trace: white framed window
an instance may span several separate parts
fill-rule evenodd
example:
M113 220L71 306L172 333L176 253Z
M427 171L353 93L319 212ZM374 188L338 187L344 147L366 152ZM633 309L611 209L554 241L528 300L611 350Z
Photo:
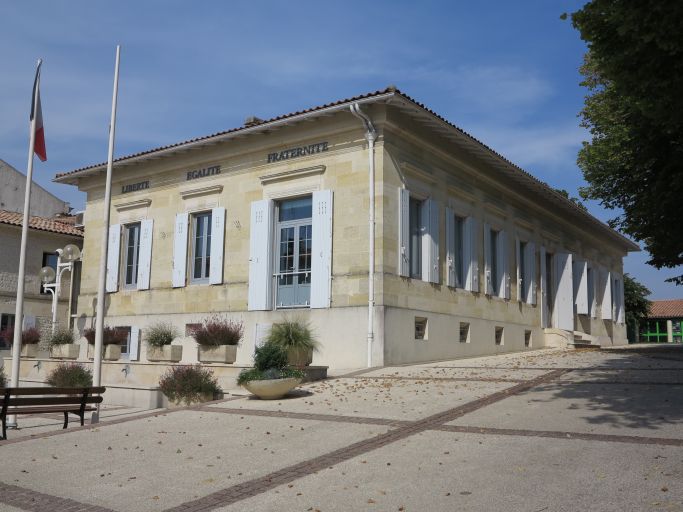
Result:
M126 224L112 224L109 229L109 234L106 270L106 292L117 292L120 284L123 289L147 290L150 286L151 258L153 231L153 219L144 219L139 221Z
M450 208L446 208L446 233L447 255L448 275L447 284L452 287L465 288L469 265L470 265L469 257L466 257L466 248L469 245L466 239L466 230L467 218L456 214Z
M439 283L439 205L434 199L415 196L405 189L399 189L400 212L399 217L399 275L428 282Z
M126 340L121 343L121 358L132 361L139 360L139 351L140 329L134 326L118 326L114 328L126 332Z
M134 289L137 287L140 250L140 238L141 224L138 222L130 224L124 225L123 230L124 241L123 262L123 287L126 289Z
M194 284L204 284L209 282L211 257L212 217L212 211L196 213L191 216L191 250L190 259L191 263L190 278L190 282Z
M493 228L488 224L484 225L484 248L486 269L485 274L486 279L485 286L485 293L488 295L509 299L510 295L509 277L507 255L506 235L504 231Z
M536 301L536 258L535 243L519 239L516 239L516 247L517 295L517 300L528 304L535 305Z
M226 209L222 207L217 207L210 210L190 213L184 212L176 214L173 253L172 286L176 288L185 286L188 281L192 284L223 284L223 265Z
M304 197L283 199L276 203L272 198L251 202L248 307L249 311L291 307L329 308L331 303L333 194L331 190L321 190Z

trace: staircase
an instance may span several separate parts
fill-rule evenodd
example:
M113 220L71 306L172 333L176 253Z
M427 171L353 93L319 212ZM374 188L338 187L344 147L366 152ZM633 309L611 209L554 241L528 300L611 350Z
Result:
M574 341L569 343L568 342L568 347L579 349L600 349L600 344L598 338L589 334L579 331L573 331Z

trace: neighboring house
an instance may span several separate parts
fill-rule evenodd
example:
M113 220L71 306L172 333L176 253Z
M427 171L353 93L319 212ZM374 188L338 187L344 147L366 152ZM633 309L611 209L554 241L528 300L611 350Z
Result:
M648 318L640 328L640 342L658 342L679 343L683 342L683 299L673 299L671 300L664 300L652 301L650 311Z
M30 219L27 245L24 313L24 328L36 326L44 333L50 332L52 316L51 312L52 298L50 292L43 289L38 274L43 266L57 267L57 250L70 243L82 246L83 232L81 228L74 225L74 217L68 216L57 218L48 218L33 216ZM14 326L20 249L23 214L0 209L0 331ZM68 322L69 295L71 274L65 273L62 280L62 291L58 306L58 321L64 324ZM0 336L0 350L10 348L11 341Z
M172 322L182 331L216 311L244 323L245 337L238 351L238 364L250 364L255 344L271 324L292 315L310 321L322 345L313 363L347 368L426 361L524 350L580 340L603 344L625 344L622 258L638 246L508 160L400 91L391 88L263 121L251 117L243 127L119 158L114 164L108 262L106 325L129 327L131 334L124 350L127 360L146 362L139 330L161 320ZM75 185L87 194L83 271L77 315L80 329L93 325L101 242L106 163L57 174L55 182ZM375 124L375 220L374 338L368 351L369 149L363 124L349 109L357 103ZM183 362L197 361L193 343L186 337Z
M23 212L26 180L26 175L14 168L3 160L0 160L0 210L15 212ZM32 186L31 195L31 200L30 215L50 218L59 215L65 215L69 213L70 209L69 203L62 200L50 193L34 182Z

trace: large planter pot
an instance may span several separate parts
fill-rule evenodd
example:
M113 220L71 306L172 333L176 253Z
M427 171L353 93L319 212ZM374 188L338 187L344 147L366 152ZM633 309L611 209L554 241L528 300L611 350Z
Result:
M20 352L20 357L24 357L33 358L37 357L38 351L38 344L22 344Z
M207 402L214 400L214 395L209 393L209 394L201 394L199 400L193 401L188 404L185 400L177 400L173 401L169 399L167 408L172 409L189 406L200 403Z
M286 378L284 379L256 380L245 383L244 386L247 390L261 399L268 400L277 399L281 398L301 383L301 378Z
M183 347L180 345L167 345L160 347L148 347L147 352L147 360L155 362L158 361L162 361L179 362L182 358L182 351Z
M311 349L295 348L288 348L287 352L288 358L288 365L293 366L301 367L310 365L312 362L313 352Z
M119 345L110 344L105 346L103 354L103 360L111 360L109 361L118 360L121 356L121 346ZM94 345L88 344L88 359L94 359Z
M199 361L210 363L234 363L236 359L237 345L223 345L215 347L200 346L199 347Z
M59 345L55 345L50 348L50 357L56 359L77 359L79 355L80 349L80 345L76 344L63 344Z

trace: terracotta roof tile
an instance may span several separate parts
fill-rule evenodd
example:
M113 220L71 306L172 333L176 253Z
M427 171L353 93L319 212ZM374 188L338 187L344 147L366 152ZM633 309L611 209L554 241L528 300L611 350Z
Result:
M664 300L652 301L649 318L683 318L683 299L674 299L670 300Z
M75 227L71 221L72 217L50 218L34 216L30 216L29 221L29 228L44 231L61 234L70 235L78 237L83 237L83 229ZM0 224L4 224L18 226L22 226L23 220L23 213L13 212L5 210L0 210Z

